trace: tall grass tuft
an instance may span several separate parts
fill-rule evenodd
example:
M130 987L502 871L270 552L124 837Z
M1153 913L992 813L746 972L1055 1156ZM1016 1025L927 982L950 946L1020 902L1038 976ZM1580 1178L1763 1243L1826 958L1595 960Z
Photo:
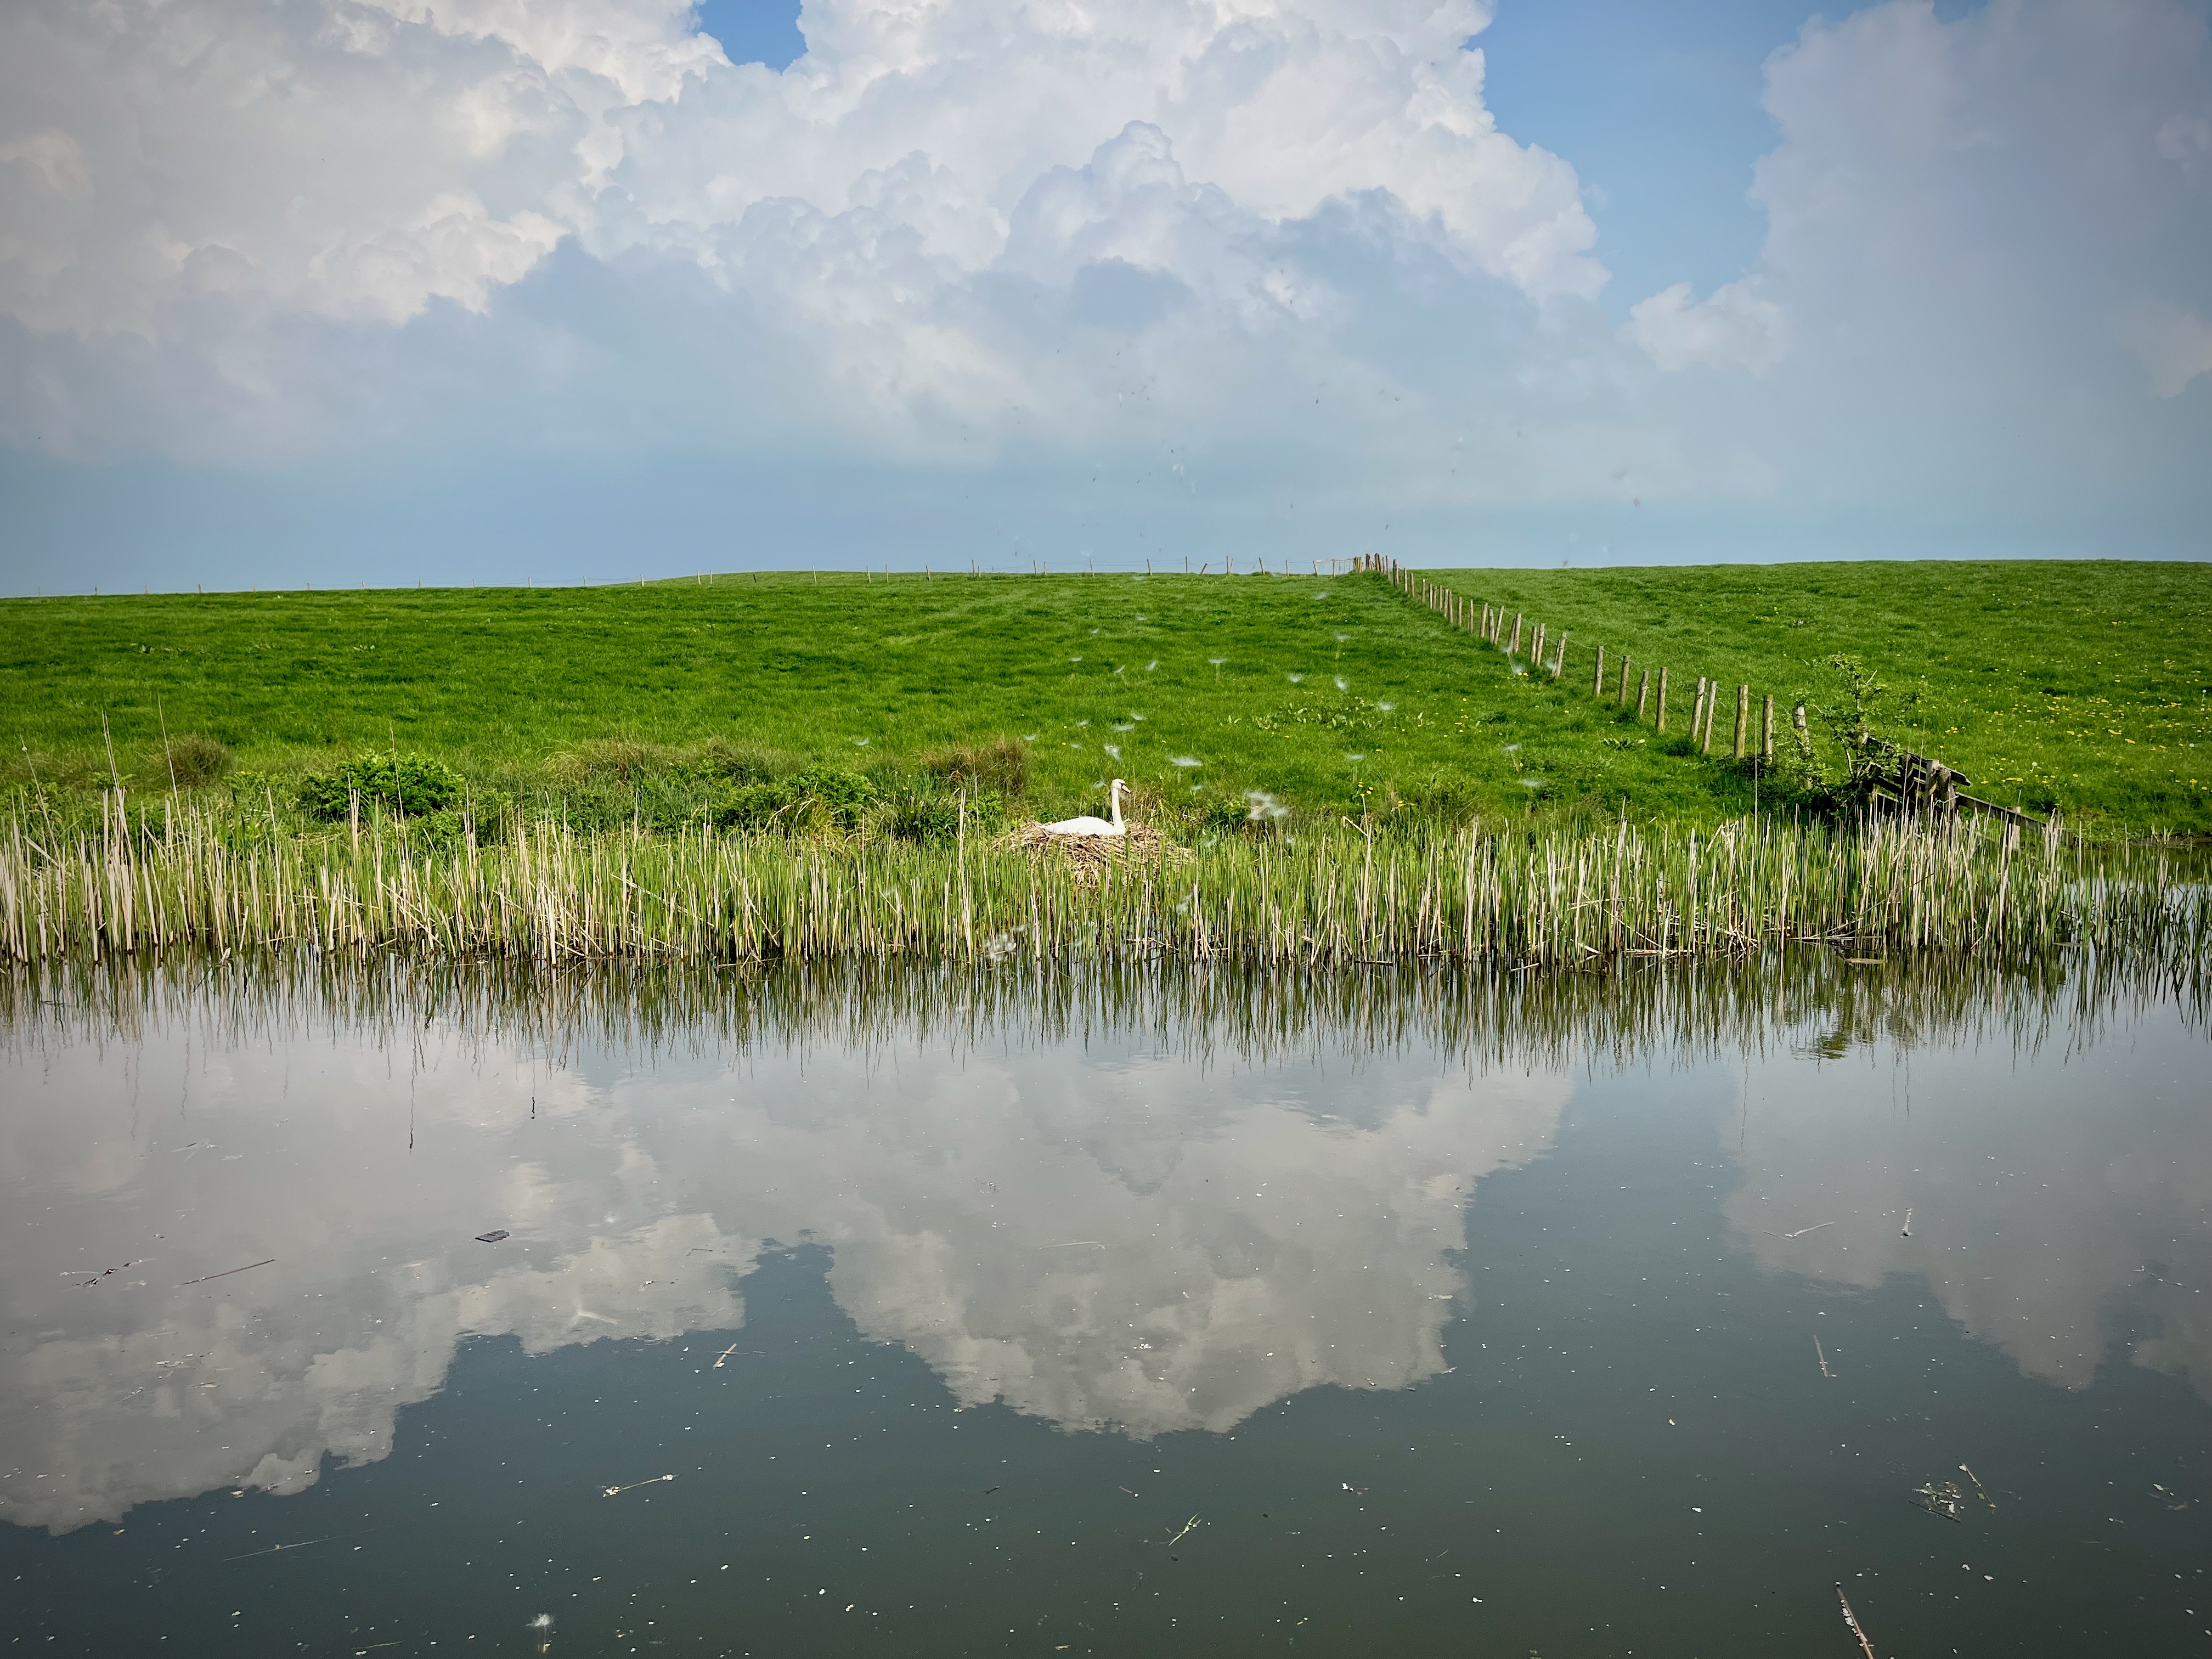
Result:
M575 832L556 823L516 820L505 838L481 844L465 813L450 836L377 815L319 839L291 836L178 801L130 812L112 795L99 826L76 833L18 815L0 847L0 955L22 961L175 949L497 955L546 964L631 957L729 963L841 958L1239 959L1265 965L1449 962L1553 966L1633 957L1731 957L1845 945L1856 954L1943 952L2014 963L2069 951L2117 954L2194 983L2212 940L2208 890L2159 847L2006 846L1970 827L1885 823L1845 830L1745 820L1708 833L1628 826L1533 835L1464 828L1393 837L1345 830L1292 839L1224 837L1119 860L1094 884L1066 866L970 833L927 844L714 830Z

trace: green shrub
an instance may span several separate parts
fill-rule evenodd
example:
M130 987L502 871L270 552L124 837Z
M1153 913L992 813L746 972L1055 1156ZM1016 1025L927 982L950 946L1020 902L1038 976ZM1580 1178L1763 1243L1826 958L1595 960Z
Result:
M957 794L927 791L904 794L890 801L879 819L884 832L897 838L921 842L952 842L962 833L963 815L966 834L993 834L1005 824L1005 805L995 793L985 793L963 799Z
M418 754L402 755L368 752L343 763L331 771L311 774L301 783L296 799L301 809L314 817L331 822L346 818L356 799L365 807L374 805L403 815L436 812L458 803L465 787L459 774L442 761Z
M857 829L877 799L876 787L867 778L848 769L817 765L773 782L726 787L704 803L702 810L716 828L750 830L777 829L787 833L830 829L848 833Z
M820 765L811 766L770 787L787 791L793 805L816 805L843 830L856 829L877 793L874 785L865 776L849 769Z

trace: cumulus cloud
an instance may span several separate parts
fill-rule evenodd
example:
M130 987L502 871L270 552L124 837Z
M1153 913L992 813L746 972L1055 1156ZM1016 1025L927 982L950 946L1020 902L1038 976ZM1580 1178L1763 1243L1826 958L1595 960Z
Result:
M1888 513L1996 526L2106 501L2126 519L2183 512L2206 495L2187 453L2209 436L2203 416L2160 405L2197 372L2212 253L2212 172L2201 166L2195 124L2212 98L2212 55L2202 9L2161 0L2000 0L1947 20L1926 0L1888 0L1831 23L1815 19L1767 64L1765 103L1782 137L1756 168L1751 195L1769 217L1768 237L1747 276L1701 301L1678 284L1634 306L1625 335L1663 371L1702 365L1751 370L1729 390L1683 378L1679 405L1754 442L1807 506L1881 501Z
M1139 122L1180 149L1193 175L1262 221L1303 219L1329 200L1384 191L1456 258L1539 295L1589 294L1601 279L1571 167L1499 134L1481 102L1481 57L1459 49L1486 16L1473 3L1239 8L1148 4L1096 12L1008 4L899 9L823 0L805 14L811 52L786 74L728 64L679 0L327 0L282 9L207 0L129 0L96 9L36 0L0 22L11 124L1 147L15 228L0 306L35 331L152 330L166 301L205 291L252 293L281 310L399 322L441 298L472 308L526 274L564 234L608 256L643 245L728 266L806 243L812 216L876 215L853 274L882 283L874 243L904 241L939 281L988 269L1006 249L1011 216L1037 181ZM1173 264L1171 240L1146 250Z
M1750 270L1705 296L1677 283L1608 316L1595 229L1571 164L1501 131L1486 104L1487 7L1465 0L908 7L809 0L804 55L784 71L730 63L678 0L23 1L0 21L0 443L81 459L138 452L276 467L356 450L394 458L687 455L842 469L849 501L897 478L989 477L992 525L1027 491L1040 519L1075 534L1074 471L1143 475L1161 455L1235 495L1199 534L1225 535L1262 504L1319 553L1395 520L1460 548L1468 508L1765 501L1776 512L2047 525L2056 509L2181 523L2203 507L2201 323L2212 309L2212 57L2201 11L2179 0L2002 0L1948 18L1924 0L1889 0L1807 28L1768 64L1765 100L1781 136L1751 182L1770 232Z
M1741 368L1762 375L1781 360L1787 345L1787 318L1781 306L1763 297L1756 279L1729 283L1702 301L1694 299L1689 283L1678 283L1632 307L1628 334L1662 370L1677 370L1695 364Z

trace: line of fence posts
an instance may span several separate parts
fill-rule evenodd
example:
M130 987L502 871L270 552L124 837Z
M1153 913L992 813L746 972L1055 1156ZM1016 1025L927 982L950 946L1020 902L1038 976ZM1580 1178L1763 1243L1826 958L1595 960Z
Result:
M1444 617L1453 628L1472 634L1512 660L1520 659L1528 623L1524 612L1513 612L1509 631L1504 607L1473 600L1442 585L1415 575L1394 560L1370 552L1355 560L1356 569L1384 575L1393 585ZM1656 671L1638 665L1627 653L1620 653L1613 698L1618 708L1627 709L1632 672L1636 676L1635 720L1641 724L1650 714L1656 733L1667 732L1671 672L1663 664ZM1691 717L1690 741L1698 752L1711 755L1723 685L1719 680L1698 678ZM1567 660L1568 630L1561 630L1555 641L1549 638L1548 625L1539 622L1528 639L1528 661L1556 682L1563 678ZM1738 684L1730 752L1738 763L1751 755L1754 740L1750 685ZM1770 765L1774 758L1776 702L1772 693L1762 694L1755 736L1757 757ZM1594 646L1590 696L1597 701L1605 697L1607 658L1604 646ZM1792 709L1791 719L1802 741L1808 734L1808 717L1802 702Z

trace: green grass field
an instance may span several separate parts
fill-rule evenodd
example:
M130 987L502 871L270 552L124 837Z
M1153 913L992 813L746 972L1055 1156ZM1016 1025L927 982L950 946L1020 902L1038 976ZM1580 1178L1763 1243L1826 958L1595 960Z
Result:
M1897 691L1878 716L1884 733L1966 771L1984 797L2044 812L2056 805L2076 823L2205 832L2212 820L2212 565L2113 562L1928 562L1553 571L1469 570L1424 573L1464 594L1568 630L1587 693L1593 645L1670 669L1683 710L1698 674L1774 693L1783 703L1836 697L1830 656L1856 654Z
M1878 721L1888 733L1956 762L1989 793L2117 827L2211 830L2212 571L2203 566L2086 564L1802 565L1599 572L1428 572L1571 634L1570 670L1560 685L1522 672L1372 576L1295 577L744 576L611 588L185 595L0 601L0 652L12 780L87 792L108 779L104 715L125 779L141 793L168 788L161 731L216 738L249 773L293 777L367 747L434 754L483 786L526 793L635 780L710 738L757 754L769 769L828 762L906 787L945 746L1012 738L1029 756L1026 811L1046 816L1100 808L1103 780L1128 778L1150 811L1266 792L1314 817L1394 803L1490 816L1594 811L1710 823L1751 805L1753 780L1719 758L1684 754L1589 696L1590 643L1671 667L1682 726L1698 673L1816 702L1836 695L1826 655L1854 653L1920 701Z

